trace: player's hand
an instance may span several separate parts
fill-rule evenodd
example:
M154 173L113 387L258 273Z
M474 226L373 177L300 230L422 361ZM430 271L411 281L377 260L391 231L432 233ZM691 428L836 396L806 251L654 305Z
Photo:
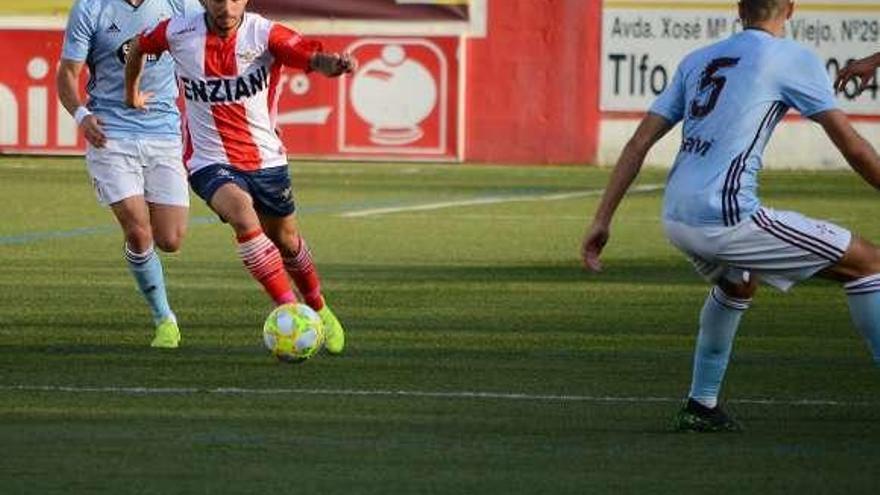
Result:
M341 70L346 74L352 73L357 70L358 66L358 61L349 52L345 52L340 55L339 64Z
M599 258L610 237L610 232L607 226L597 224L593 224L585 236L581 250L582 261L585 268L591 271L598 272L602 270L602 264Z
M79 126L83 130L84 136L91 145L97 148L103 148L106 143L106 137L102 130L103 121L94 115L88 115L83 118Z
M311 68L319 72L328 77L335 77L354 72L357 67L357 61L352 57L350 53L327 53L319 52L314 54L310 62Z
M867 88L875 78L879 61L876 55L850 62L842 69L839 72L834 85L836 91L841 92L848 83L853 80L857 80L857 94L859 94Z
M154 93L150 92L138 92L140 91L134 93L126 102L130 107L144 111L148 111L148 102L153 98Z

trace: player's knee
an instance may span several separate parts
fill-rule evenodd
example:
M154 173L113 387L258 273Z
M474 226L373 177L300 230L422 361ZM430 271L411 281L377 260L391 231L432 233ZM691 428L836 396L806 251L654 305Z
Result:
M258 222L251 222L246 220L238 219L227 219L228 223L238 237L246 236L250 235L256 231L260 230L260 226Z
M880 273L880 249L871 243L859 237L854 237L853 241L842 260L835 265L830 271L834 278L843 281L850 281L873 275Z
M183 241L183 237L182 233L175 232L171 233L165 233L156 237L155 242L156 246L162 251L168 253L175 253L179 251Z
M758 287L758 279L752 276L748 281L740 283L734 283L726 281L720 281L718 285L727 297L746 300L752 298L756 292Z
M126 242L130 249L138 253L146 252L150 248L153 243L153 236L150 228L140 225L134 225L126 228L125 233Z
M866 264L867 266L865 271L868 272L865 276L873 275L880 273L880 248L870 244L868 244L869 250L868 260Z

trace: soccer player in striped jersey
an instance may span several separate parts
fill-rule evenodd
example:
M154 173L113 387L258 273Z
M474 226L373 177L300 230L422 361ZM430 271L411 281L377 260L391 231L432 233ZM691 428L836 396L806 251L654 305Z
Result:
M125 239L124 255L138 287L149 306L156 326L151 346L161 348L178 348L180 334L176 318L168 302L162 264L154 246L165 252L174 252L179 249L186 230L189 198L185 172L181 159L181 137L179 113L176 105L177 87L173 80L173 63L169 57L154 57L146 62L144 88L156 96L146 114L127 107L123 101L123 74L126 54L133 38L162 19L188 12L201 12L203 7L195 0L78 0L73 6L68 20L57 78L59 100L75 119L87 142L86 163L99 202L109 207L120 225ZM83 104L78 93L80 72L87 65L89 70L88 101Z
M853 322L867 341L875 362L880 365L880 249L839 225L763 206L757 196L757 176L762 166L762 153L775 127L791 107L821 125L853 169L875 188L880 188L880 156L852 127L844 113L837 108L832 84L821 60L805 47L783 38L785 22L793 15L794 5L791 0L740 0L739 11L745 30L727 39L690 53L680 64L670 86L659 96L622 152L582 245L583 262L589 270L601 270L599 257L610 236L610 225L614 212L639 171L648 150L675 125L683 120L683 143L668 177L664 200L663 222L668 239L692 261L697 271L713 284L702 308L689 397L676 419L680 431L737 431L741 426L718 405L718 396L741 317L748 308L760 280L782 290L815 275L841 282L846 293Z
M343 327L328 306L321 291L320 281L309 250L297 226L286 152L275 129L281 70L286 66L336 77L354 70L354 62L349 56L323 52L320 42L306 39L296 32L258 15L245 12L248 0L202 0L206 13L164 20L133 43L126 71L126 103L135 108L145 108L148 95L140 91L141 67L146 56L170 56L174 61L185 104L184 159L192 188L236 233L239 257L252 275L278 305L296 301L288 276L292 278L305 303L320 313L325 325L327 351L333 354L341 353L345 344Z

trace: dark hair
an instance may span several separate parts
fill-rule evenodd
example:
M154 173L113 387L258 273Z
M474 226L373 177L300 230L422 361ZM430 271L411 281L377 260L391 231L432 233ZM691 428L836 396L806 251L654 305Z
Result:
M774 18L780 13L782 9L786 7L790 0L740 0L739 2L742 6L744 22L760 22L769 20Z

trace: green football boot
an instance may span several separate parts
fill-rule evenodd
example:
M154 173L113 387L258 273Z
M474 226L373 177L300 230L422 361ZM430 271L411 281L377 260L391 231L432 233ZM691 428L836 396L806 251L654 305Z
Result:
M345 337L343 327L337 318L325 303L324 307L318 312L323 322L325 338L325 348L331 354L336 355L341 354L345 345Z
M719 406L711 409L701 404L697 401L689 398L686 404L676 416L675 419L674 430L682 432L702 432L706 433L717 432L741 432L743 429L741 425L731 417Z
M176 321L172 318L166 318L156 327L155 336L150 345L152 348L166 348L170 349L177 348L181 339L180 332Z

